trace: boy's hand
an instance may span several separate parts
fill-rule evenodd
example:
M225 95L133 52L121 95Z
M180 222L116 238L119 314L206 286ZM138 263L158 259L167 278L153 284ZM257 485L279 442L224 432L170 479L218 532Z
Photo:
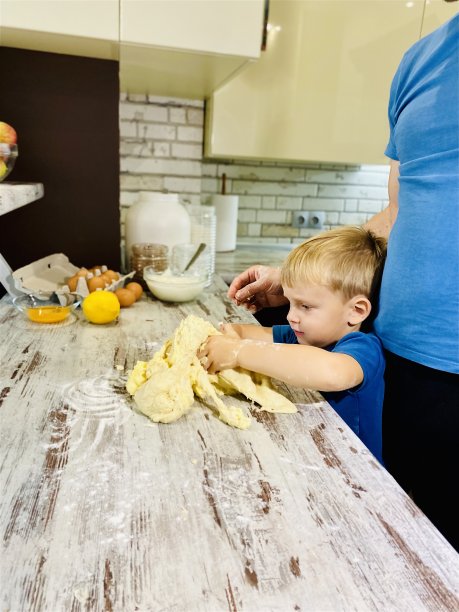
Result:
M236 339L240 339L241 335L239 331L241 325L237 324L225 323L220 323L219 328L220 332L226 336L235 338Z
M238 366L237 359L242 341L237 335L214 335L209 337L205 343L198 352L198 357L203 367L211 374L218 372L221 370L234 368Z

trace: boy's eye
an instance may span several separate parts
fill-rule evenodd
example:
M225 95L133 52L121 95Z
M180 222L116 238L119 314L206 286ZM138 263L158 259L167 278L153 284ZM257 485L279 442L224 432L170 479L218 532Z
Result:
M302 304L302 309L309 310L310 306L309 308L309 305L306 304Z

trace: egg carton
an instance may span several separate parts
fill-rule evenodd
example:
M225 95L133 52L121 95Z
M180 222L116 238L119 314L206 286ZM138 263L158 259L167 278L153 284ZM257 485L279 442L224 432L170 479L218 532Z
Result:
M69 288L66 284L66 280L70 277L74 275L81 269L71 263L66 255L60 253L56 253L35 261L13 272L12 274L16 288L23 293L28 294L32 292L38 292L44 295L48 293L65 294L70 292ZM126 280L134 275L135 271L122 276L104 289L114 291L123 286ZM85 297L89 294L89 291L86 280L83 276L77 283L76 293Z

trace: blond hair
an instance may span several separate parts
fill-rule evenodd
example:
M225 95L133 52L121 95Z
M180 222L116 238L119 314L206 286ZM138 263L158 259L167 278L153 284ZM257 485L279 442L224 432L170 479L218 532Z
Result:
M375 236L372 232L361 227L351 227L347 226L331 230L310 238L290 252L281 269L281 284L290 287L306 282L325 286L333 291L341 292L346 301L357 295L363 295L372 300L378 287L384 263L386 251L386 239Z

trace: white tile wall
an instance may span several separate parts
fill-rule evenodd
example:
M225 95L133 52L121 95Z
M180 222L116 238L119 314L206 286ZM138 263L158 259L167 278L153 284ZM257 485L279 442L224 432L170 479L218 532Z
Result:
M369 165L355 166L321 164L314 162L301 164L243 161L217 161L203 159L204 104L200 101L170 98L121 94L120 102L121 214L123 236L125 212L136 199L138 190L174 192L179 194L183 203L207 202L212 194L221 192L221 174L226 173L227 193L239 195L238 237L241 242L298 242L317 230L299 229L291 227L293 210L323 211L325 215L325 229L344 224L361 224L387 204L388 165L380 166Z

